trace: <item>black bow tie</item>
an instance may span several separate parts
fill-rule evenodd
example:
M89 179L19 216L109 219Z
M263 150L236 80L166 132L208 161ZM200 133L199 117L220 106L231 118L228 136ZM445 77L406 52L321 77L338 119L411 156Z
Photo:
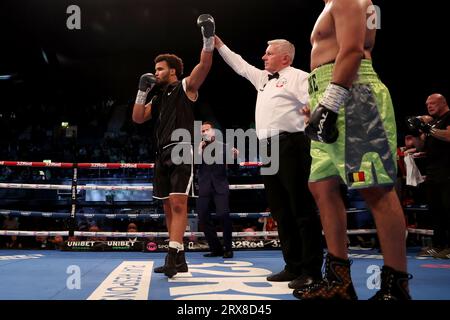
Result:
M279 73L277 72L275 72L275 73L271 75L271 74L268 75L268 79L269 81L275 78L276 79L280 78L279 77Z

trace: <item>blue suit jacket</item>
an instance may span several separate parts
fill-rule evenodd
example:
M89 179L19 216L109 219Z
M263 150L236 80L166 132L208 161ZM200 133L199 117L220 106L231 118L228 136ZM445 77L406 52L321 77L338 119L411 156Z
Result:
M227 145L220 142L212 142L221 144L223 152L220 156L222 156L223 160L223 164L207 164L203 162L199 165L198 170L198 176L199 196L207 196L213 193L222 194L229 193L229 184L227 174L227 166L225 163L226 151Z

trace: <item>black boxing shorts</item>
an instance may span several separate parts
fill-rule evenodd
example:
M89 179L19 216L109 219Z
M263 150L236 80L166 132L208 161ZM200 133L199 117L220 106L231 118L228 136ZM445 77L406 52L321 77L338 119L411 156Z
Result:
M165 147L159 152L157 154L155 161L153 185L153 197L157 199L168 199L170 195L186 195L194 197L194 193L193 182L194 182L193 149L192 145L185 143L174 143Z

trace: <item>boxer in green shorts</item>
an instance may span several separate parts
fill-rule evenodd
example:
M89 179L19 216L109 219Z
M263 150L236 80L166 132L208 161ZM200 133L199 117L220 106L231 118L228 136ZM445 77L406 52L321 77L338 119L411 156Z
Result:
M350 272L347 244L347 215L339 187L343 181L348 187L357 189L363 197L374 217L384 260L381 272L381 289L371 298L378 300L410 300L408 282L411 277L407 272L405 230L405 217L393 184L396 177L396 128L393 108L389 92L379 79L371 64L371 52L374 46L377 26L370 23L379 19L371 0L324 0L325 6L312 31L311 71L309 83L311 114L304 133L312 140L311 149L312 162L309 186L318 207L328 250L323 281L294 290L294 296L301 299L357 299Z
M396 126L394 113L389 91L379 79L373 68L370 60L362 60L358 72L357 80L353 83L349 98L339 112L337 122L337 129L339 133L335 142L331 144L326 144L319 141L312 141L311 148L312 159L310 181L319 181L334 176L340 176L349 188L366 188L371 186L388 185L393 185L396 178ZM317 106L331 80L334 64L327 64L314 69L309 77L310 106Z

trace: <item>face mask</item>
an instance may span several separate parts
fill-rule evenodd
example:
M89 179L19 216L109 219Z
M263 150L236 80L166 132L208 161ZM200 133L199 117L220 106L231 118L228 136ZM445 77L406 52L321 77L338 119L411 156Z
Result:
M209 133L203 133L202 136L202 141L209 142L213 142L215 139L214 132L213 130L215 129L211 129L210 128Z

